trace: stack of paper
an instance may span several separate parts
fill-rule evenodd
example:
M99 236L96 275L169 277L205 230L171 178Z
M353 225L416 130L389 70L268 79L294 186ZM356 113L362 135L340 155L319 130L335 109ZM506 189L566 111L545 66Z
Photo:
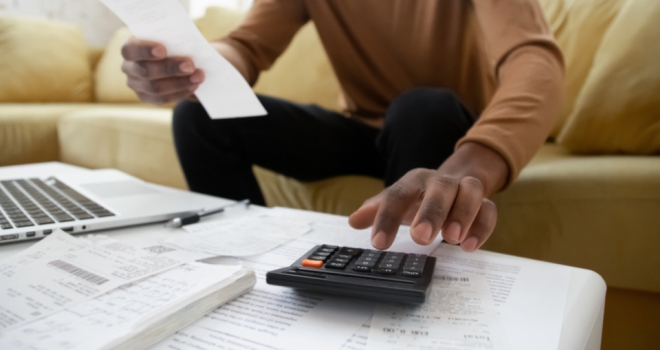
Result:
M204 256L157 245L136 248L108 239L97 242L77 239L59 231L20 254L0 264L2 283L0 305L5 330L0 335L0 349L142 349L160 340L201 317L212 310L252 288L256 281L253 272L241 266L220 266L190 261ZM105 285L113 286L122 285L106 293ZM136 280L131 283L121 283L127 280Z

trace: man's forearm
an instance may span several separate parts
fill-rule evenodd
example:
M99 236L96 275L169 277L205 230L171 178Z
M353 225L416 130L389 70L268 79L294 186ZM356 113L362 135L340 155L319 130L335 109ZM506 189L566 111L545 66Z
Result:
M211 42L212 46L229 62L234 66L250 85L253 85L256 81L256 74L252 70L248 61L244 57L239 50L225 43L221 42Z

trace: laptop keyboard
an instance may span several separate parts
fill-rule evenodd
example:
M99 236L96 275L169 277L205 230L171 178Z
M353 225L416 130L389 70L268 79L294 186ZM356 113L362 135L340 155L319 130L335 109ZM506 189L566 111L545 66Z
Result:
M86 197L55 178L50 178L45 181L37 178L21 179L0 181L0 229L4 230L18 228L68 222L113 216L114 214L102 206Z

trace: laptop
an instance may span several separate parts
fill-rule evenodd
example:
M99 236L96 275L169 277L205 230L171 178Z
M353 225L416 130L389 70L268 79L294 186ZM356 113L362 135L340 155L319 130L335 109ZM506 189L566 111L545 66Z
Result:
M73 234L77 234L144 224L163 222L183 215L216 208L234 202L229 200L170 188L145 182L120 171L112 169L90 170L55 162L15 166L0 167L0 244L43 238L58 229Z

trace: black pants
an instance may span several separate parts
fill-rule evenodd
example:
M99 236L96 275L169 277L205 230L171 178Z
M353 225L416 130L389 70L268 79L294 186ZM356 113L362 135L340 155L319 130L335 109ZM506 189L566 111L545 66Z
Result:
M255 204L264 204L264 199L251 168L255 164L301 181L314 181L340 175L364 175L384 179L387 187L414 168L437 168L452 154L455 144L473 124L474 118L454 94L444 89L417 88L404 93L393 101L387 112L383 129L379 130L314 105L304 105L266 96L258 96L268 113L266 117L257 117L211 120L200 103L182 102L174 110L173 129L175 145L189 188L193 191L236 200L248 198Z

